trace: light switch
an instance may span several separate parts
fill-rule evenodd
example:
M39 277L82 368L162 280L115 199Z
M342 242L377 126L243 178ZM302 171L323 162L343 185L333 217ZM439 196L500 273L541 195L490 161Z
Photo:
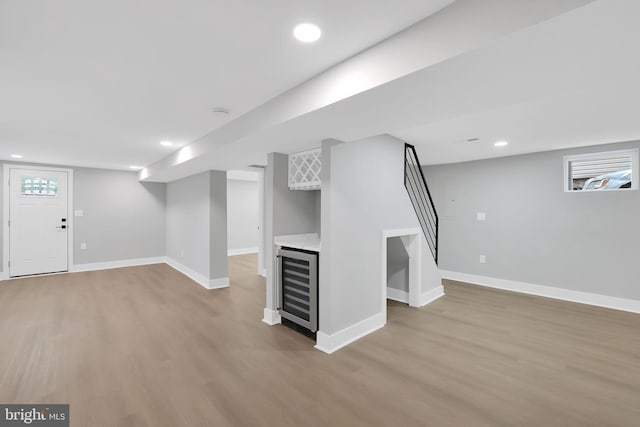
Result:
M486 219L486 213L484 212L477 212L477 220L480 221L485 221Z
M83 217L83 210L75 210L74 213L75 217Z
M486 262L486 256L484 255L480 255L479 257L479 261L481 264L485 264Z
M86 243L81 243L80 247L82 250L86 250L87 248L87 247Z

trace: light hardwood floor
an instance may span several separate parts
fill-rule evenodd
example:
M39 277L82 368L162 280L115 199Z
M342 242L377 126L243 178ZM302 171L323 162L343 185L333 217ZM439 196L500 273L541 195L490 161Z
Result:
M230 257L231 288L209 292L166 265L158 265L31 278L0 282L0 403L70 403L71 426L537 426L640 426L640 315L620 312L449 282L445 283L446 296L419 310L389 300L388 326L329 356L314 349L312 341L281 325L270 327L260 321L264 304L264 280L256 276L255 255Z

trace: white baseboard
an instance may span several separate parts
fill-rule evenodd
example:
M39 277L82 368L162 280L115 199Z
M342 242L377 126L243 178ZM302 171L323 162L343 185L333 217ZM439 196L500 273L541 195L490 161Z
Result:
M206 289L210 290L215 289L225 288L229 286L229 278L210 279L203 275L188 267L187 267L171 258L166 257L166 264L185 275L196 282Z
M419 303L419 307L426 305L443 296L444 296L444 290L443 286L439 286L422 294L421 293ZM393 288L387 287L387 298L396 301L403 303L409 304L409 293L405 291L398 290Z
M209 283L209 279L205 276L188 267L187 267L171 258L167 258L166 263L173 268L178 271L195 281L195 282L208 289Z
M166 257L153 257L149 258L128 259L94 263L77 264L69 266L68 271L73 273L80 272L84 272L109 269L130 267L166 263ZM0 281L11 279L8 272L0 272ZM63 274L67 272L63 272L59 273L49 273L50 275L57 274Z
M591 305L636 313L640 313L640 301L578 291L571 290L555 287L527 283L496 278L442 270L441 271L443 279L458 281L488 287L556 299Z
M385 325L385 318L384 313L380 313L373 316L344 329L331 335L318 331L316 335L316 344L315 348L324 352L330 354L363 337L381 328Z
M258 247L248 247L250 248L230 249L228 251L228 256L232 256L248 254L256 253L260 252Z
M438 299L444 295L444 288L442 285L423 293L420 296L420 300L419 305L421 307L430 303Z
M281 322L281 317L278 313L277 311L266 308L264 308L264 313L262 321L267 324L271 326L282 323Z
M217 289L229 287L229 277L214 279L209 279L203 275L187 267L168 257L154 257L150 258L131 259L94 263L77 264L69 267L69 272L83 272L118 268L147 265L165 263L184 274L202 286L207 289ZM0 272L0 280L9 280L8 272Z
M225 278L211 279L209 280L209 284L207 288L208 289L217 289L226 288L230 286L230 281L229 277L223 277Z
M389 287L387 287L387 299L389 299L403 303L409 304L409 294L408 292Z
M82 272L108 269L128 267L146 265L163 263L167 262L165 257L154 257L150 258L128 259L104 262L79 264L71 265L69 268L69 272Z

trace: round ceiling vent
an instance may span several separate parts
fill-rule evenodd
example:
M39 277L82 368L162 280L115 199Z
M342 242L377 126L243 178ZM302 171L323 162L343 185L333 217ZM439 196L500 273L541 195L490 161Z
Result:
M229 115L230 111L226 108L220 107L216 107L212 109L212 112L215 116L220 117L224 117L228 115Z

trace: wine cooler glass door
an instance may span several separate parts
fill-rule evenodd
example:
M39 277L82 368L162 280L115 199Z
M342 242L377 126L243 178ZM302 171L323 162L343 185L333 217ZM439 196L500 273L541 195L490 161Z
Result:
M304 327L313 332L317 332L317 255L296 251L281 249L278 253L278 293L279 315Z

